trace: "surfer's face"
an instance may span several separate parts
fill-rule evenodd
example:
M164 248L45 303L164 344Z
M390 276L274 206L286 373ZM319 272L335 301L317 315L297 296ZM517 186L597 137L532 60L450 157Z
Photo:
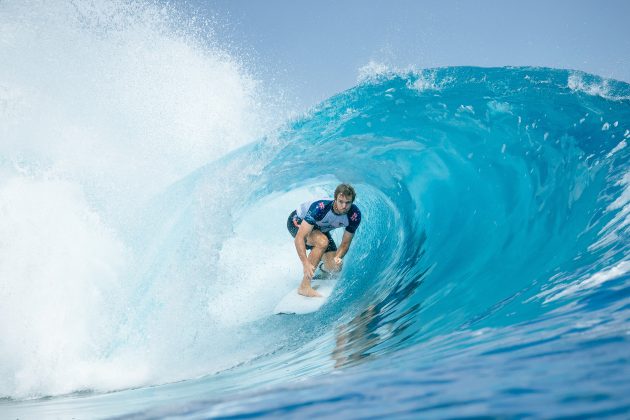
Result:
M349 198L342 194L340 194L335 198L334 202L333 209L337 214L346 214L349 210L352 203L352 202Z

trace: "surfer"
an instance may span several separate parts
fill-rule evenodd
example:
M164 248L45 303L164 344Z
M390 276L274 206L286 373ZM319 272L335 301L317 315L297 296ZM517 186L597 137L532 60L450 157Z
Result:
M310 286L316 268L323 260L321 270L330 273L340 272L344 257L348 251L354 235L361 221L361 214L357 206L353 203L356 197L355 189L350 184L340 184L335 190L333 200L324 199L303 203L288 216L287 227L293 238L298 255L303 267L303 279L298 289L299 294L309 297L322 297L319 293ZM330 231L345 226L341 244L338 249L330 234ZM307 257L307 250L311 251Z

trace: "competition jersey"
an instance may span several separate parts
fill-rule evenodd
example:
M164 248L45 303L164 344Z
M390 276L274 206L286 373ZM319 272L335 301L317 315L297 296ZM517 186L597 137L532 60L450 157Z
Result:
M352 204L348 212L342 215L335 214L333 210L333 200L322 199L317 201L302 203L296 210L296 215L301 219L315 226L322 232L327 232L337 228L343 227L350 233L354 233L360 224L361 218L361 214L357 206Z

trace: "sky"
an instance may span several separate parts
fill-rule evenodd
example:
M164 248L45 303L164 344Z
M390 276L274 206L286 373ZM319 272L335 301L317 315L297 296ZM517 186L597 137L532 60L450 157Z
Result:
M188 4L199 13L213 19L217 40L248 62L254 74L266 82L283 90L302 109L308 108L327 98L356 84L360 69L372 62L398 69L469 65L486 67L501 66L540 66L581 70L608 78L630 82L630 0L556 0L552 1L480 0L476 1L434 0L323 0L311 1L289 0L192 0Z

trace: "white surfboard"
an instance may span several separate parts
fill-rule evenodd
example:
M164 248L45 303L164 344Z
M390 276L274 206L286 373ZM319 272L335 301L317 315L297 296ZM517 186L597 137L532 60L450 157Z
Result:
M320 293L323 297L306 297L298 294L296 286L288 293L283 298L274 309L274 314L307 314L317 311L328 300L338 281L338 276L326 276L328 277L318 279L314 278L311 283L312 287Z

